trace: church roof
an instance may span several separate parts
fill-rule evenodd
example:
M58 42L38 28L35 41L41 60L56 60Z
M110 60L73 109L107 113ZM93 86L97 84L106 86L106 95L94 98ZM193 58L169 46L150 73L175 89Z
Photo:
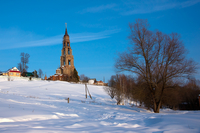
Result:
M65 36L69 36L67 31L67 27L65 30Z
M65 23L65 36L69 36L67 30L67 23Z

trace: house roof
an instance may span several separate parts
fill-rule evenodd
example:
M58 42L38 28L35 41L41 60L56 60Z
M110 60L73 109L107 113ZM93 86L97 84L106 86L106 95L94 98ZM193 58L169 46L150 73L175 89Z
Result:
M96 78L91 78L93 79L88 79L91 80L96 80Z
M11 72L22 73L15 67L12 68L7 71L7 72Z
M8 72L12 72L21 73L20 71L15 71L11 70Z

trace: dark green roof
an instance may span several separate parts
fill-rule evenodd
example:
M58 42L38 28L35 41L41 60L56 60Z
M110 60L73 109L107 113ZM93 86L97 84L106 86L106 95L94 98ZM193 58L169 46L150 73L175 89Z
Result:
M31 72L25 72L26 76L33 76L35 75Z

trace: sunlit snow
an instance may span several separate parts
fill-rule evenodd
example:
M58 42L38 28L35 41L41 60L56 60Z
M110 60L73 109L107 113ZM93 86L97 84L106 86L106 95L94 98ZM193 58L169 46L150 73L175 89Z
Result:
M158 133L165 132L177 132L196 133L200 132L200 111L175 111L168 109L161 110L161 113L157 114L147 110L128 105L123 106L121 105L116 105L116 101L107 95L102 86L87 85L93 99L85 98L85 85L58 81L37 81L19 80L7 81L7 78L0 78L0 132L26 132L30 133L41 132L95 132L150 132ZM68 104L67 98L70 99Z

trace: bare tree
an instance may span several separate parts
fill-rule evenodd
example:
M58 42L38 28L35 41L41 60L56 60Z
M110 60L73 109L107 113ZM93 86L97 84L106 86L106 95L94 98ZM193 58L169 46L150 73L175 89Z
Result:
M38 75L40 79L41 78L43 77L43 72L40 68L38 71Z
M32 72L35 78L38 78L37 71L35 70Z
M117 101L117 105L118 104L124 105L125 100L133 98L130 96L132 96L131 91L132 88L135 87L135 82L133 77L129 75L130 76L127 76L123 74L120 75L116 74L117 75L112 75L109 81L108 82L108 86L104 87L104 89L107 93L113 100L114 97Z
M119 58L116 61L115 67L119 71L128 71L138 75L145 81L147 87L150 92L153 109L155 113L159 113L160 108L162 101L163 95L166 89L172 88L173 84L170 83L174 80L181 77L185 77L195 72L196 68L196 63L191 60L186 59L186 51L180 37L177 33L173 33L169 35L163 33L158 31L154 32L149 30L150 26L146 20L137 19L135 23L130 23L129 25L131 32L129 38L131 41L131 46L128 51L123 53L119 54Z
M107 93L112 99L115 97L115 88L107 86L104 86L104 89Z
M26 72L29 67L26 65L29 63L29 59L30 55L27 53L22 52L20 55L21 57L21 61L22 62L18 63L18 70L19 68L20 72L24 73L22 72Z
M112 99L116 96L117 92L116 94L117 88L116 90L117 86L117 75L112 75L109 81L108 82L108 86L105 86L104 89L107 93Z
M195 79L189 79L187 83L183 86L182 87L180 93L182 96L182 103L185 103L181 105L183 107L181 108L180 106L180 109L194 110L198 110L200 109L199 102L199 97L198 99L200 92L200 86L198 85L200 81Z
M23 73L23 67L21 62L19 63L18 64L18 68L21 73Z
M86 83L87 82L89 81L87 80L91 79L83 74L82 75L81 73L80 78L81 81Z

